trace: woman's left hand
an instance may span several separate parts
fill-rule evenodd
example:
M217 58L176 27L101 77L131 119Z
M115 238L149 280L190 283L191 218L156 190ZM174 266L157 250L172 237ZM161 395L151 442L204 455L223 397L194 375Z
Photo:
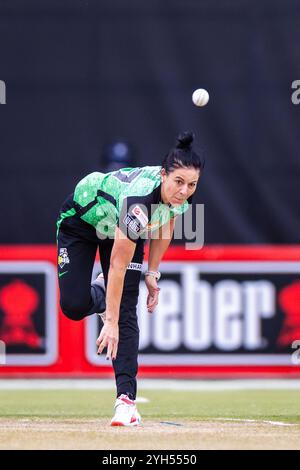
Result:
M157 305L158 304L158 300L160 288L158 286L157 281L154 276L146 276L145 278L145 282L148 290L147 305L148 312L152 313Z

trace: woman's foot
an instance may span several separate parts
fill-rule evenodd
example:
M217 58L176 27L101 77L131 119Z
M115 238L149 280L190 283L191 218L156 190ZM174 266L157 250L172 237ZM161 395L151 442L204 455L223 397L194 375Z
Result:
M134 400L129 399L127 395L123 394L117 398L115 405L115 414L111 421L111 426L138 426L141 422L141 417L137 410Z

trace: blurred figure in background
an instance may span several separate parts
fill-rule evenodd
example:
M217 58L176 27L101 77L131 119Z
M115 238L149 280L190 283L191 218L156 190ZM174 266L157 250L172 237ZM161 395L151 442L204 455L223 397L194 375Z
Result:
M119 169L129 167L135 167L137 162L136 154L136 150L132 144L125 140L121 139L116 139L104 145L101 153L100 164L100 170L106 173L119 170ZM101 272L101 267L99 263L95 262L92 274L92 280L95 280Z
M115 140L108 144L104 146L103 151L101 157L101 170L106 173L118 170L122 168L131 167L136 167L136 152L134 147L128 142L124 140L118 139L120 140Z

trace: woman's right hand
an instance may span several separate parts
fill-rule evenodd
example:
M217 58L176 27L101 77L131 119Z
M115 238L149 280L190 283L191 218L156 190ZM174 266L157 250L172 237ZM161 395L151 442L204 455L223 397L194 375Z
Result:
M118 324L105 319L104 325L96 342L98 349L98 354L101 354L106 347L107 349L106 360L112 359L110 360L115 360L117 355L118 346L119 338L119 328Z

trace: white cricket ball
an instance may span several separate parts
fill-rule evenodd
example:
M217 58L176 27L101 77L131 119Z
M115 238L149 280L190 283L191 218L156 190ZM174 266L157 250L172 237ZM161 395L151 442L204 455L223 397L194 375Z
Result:
M197 106L204 106L208 103L209 99L209 95L206 89L197 89L193 92L192 99L193 103Z

